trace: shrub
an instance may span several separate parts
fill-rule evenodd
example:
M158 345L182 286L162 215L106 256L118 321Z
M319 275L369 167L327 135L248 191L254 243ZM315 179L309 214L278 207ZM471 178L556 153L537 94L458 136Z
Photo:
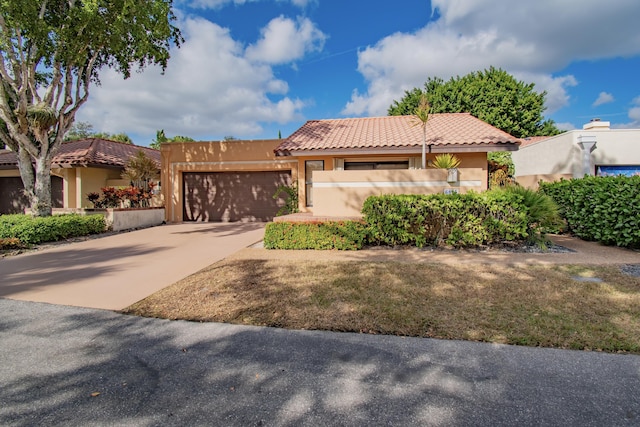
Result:
M522 200L522 204L526 207L527 219L527 232L530 240L536 241L546 233L551 232L558 232L563 230L565 225L563 220L559 212L559 208L556 202L549 196L539 191L535 191L519 186L512 185L504 188L504 191L511 194L521 196Z
M0 238L0 250L22 249L26 246L17 238Z
M105 218L101 215L94 215L84 216L72 214L73 215L60 215L45 217L33 217L26 215L6 215L0 216L0 238L17 238L23 243L28 245L33 244L38 244L43 242L56 241L68 238L100 233L104 231L106 227Z
M299 204L298 187L296 183L294 183L290 185L281 185L277 188L275 193L272 195L273 199L278 199L284 193L285 197L286 195L285 204L277 211L276 216L291 214L299 212Z
M581 238L600 242L607 245L614 245L632 248L640 248L640 176L627 177L619 176L615 177L587 177L579 179L563 180L557 182L540 184L540 191L552 197L560 207L560 214L566 220L569 231Z
M503 191L485 193L414 195L386 195L369 197L365 202L363 208L364 218L369 227L371 243L387 245L409 245L421 247L428 245L438 246L443 243L459 247L484 245L509 240L521 240L527 238L529 226L526 209L522 201L523 196Z
M436 168L445 169L449 169L458 168L461 162L459 158L453 154L445 153L437 155L433 161L432 167Z
M93 204L94 208L122 208L149 207L149 201L153 196L154 183L149 182L145 184L146 188L133 186L121 188L109 187L105 187L101 188L102 195L95 192L91 192L87 194L87 199Z
M337 222L303 223L287 222L275 222L267 224L264 239L264 247L268 249L311 249L324 250L328 249L349 250L361 249L367 243L367 230L364 223L356 221L339 221Z
M507 241L528 241L538 243L543 241L541 237L548 227L557 225L560 221L557 206L549 197L526 189L510 187L483 193L415 195L385 195L369 197L363 207L364 221L305 223L295 223L281 222L268 224L265 234L264 243L266 249L359 249L368 244L395 246L402 245L422 247L427 245L436 246L444 244L456 247L470 247L500 243Z

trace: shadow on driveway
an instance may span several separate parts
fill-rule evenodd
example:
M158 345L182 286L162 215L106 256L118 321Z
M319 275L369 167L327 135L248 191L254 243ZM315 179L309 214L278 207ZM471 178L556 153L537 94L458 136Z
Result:
M227 236L232 234L243 233L263 229L267 223L255 222L250 222L244 223L240 222L226 223L202 223L194 222L190 228L186 230L174 231L170 234L185 235L195 234L214 233L221 236Z
M107 276L118 271L122 262L135 263L137 258L170 249L166 247L148 247L141 245L129 247L122 247L78 249L73 244L58 249L55 254L46 251L32 254L27 258L5 259L5 264L12 263L11 270L0 273L0 296L8 296L17 293L60 285L67 285L89 279L96 279L102 276Z

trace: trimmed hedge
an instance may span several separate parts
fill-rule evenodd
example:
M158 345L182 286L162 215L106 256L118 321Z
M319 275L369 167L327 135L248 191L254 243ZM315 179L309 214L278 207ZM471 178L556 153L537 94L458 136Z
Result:
M264 247L268 249L313 249L324 250L328 249L349 250L359 250L367 243L367 229L364 223L357 221L337 221L335 222L303 223L291 222L274 222L267 224L264 239Z
M564 180L552 183L540 183L540 191L552 197L560 207L560 214L565 218L570 232L583 239L597 241L607 245L615 245L623 247L640 248L640 176L628 177L618 176L616 177L587 177L578 179Z
M83 216L74 214L66 215L58 215L46 217L33 217L26 215L0 215L0 238L17 238L23 243L28 245L61 240L69 238L93 234L101 233L105 231L106 227L105 218L101 215L95 215Z
M365 202L363 209L364 221L301 223L278 222L268 224L265 234L264 245L266 249L360 249L366 245L411 246L437 246L444 244L459 247L471 247L513 241L539 242L543 233L550 227L557 227L561 222L556 204L548 196L526 189L514 187L481 193L416 195L385 195L369 197Z
M523 196L504 190L496 190L480 194L472 192L464 194L398 195L386 195L370 197L364 202L363 211L365 222L369 225L371 236L371 243L385 245L408 245L420 247L428 245L437 246L443 243L457 247L463 247L483 245L504 241L523 240L529 237L531 232L527 218L527 207L523 204Z

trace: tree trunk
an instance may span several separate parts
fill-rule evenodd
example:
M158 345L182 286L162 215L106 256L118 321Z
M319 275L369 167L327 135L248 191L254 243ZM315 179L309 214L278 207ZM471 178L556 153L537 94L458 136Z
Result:
M51 188L51 160L45 155L43 155L36 159L36 176L34 190L34 195L31 206L31 211L34 216L48 216L52 215Z
M29 205L33 208L34 204L34 197L35 179L36 181L34 166L30 155L20 144L17 148L18 167L23 184L24 189L24 193L28 200Z

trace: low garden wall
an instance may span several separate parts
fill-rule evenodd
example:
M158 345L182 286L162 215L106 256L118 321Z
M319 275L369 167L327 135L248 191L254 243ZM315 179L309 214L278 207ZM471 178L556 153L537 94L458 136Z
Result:
M149 208L134 208L120 209L116 208L98 209L54 209L54 214L74 213L82 215L101 214L105 217L106 224L109 229L115 231L119 231L154 226L162 224L165 219L165 211L164 207L153 207Z

